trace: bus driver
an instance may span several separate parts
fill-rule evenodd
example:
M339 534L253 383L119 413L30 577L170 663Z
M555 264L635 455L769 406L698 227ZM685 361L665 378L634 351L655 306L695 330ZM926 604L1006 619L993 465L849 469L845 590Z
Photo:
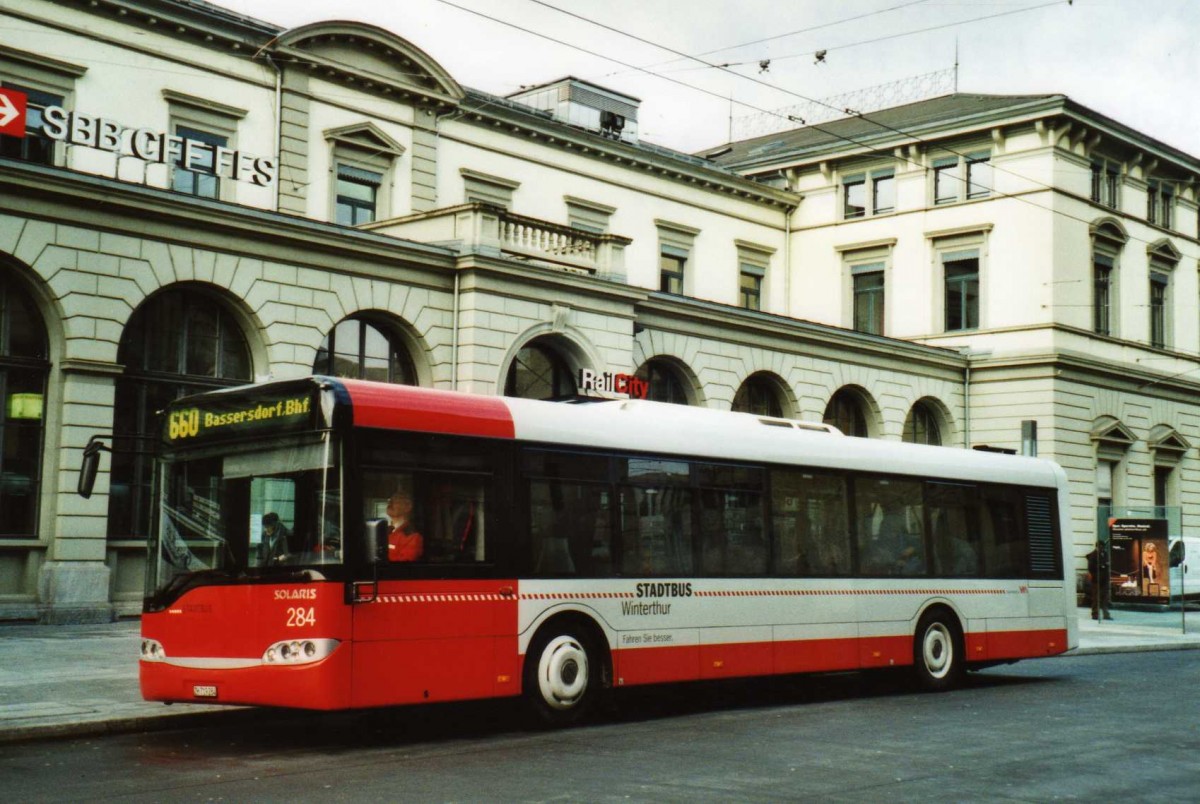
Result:
M389 498L387 510L391 530L388 536L388 560L394 562L408 562L420 560L423 553L423 537L414 527L411 521L413 502L411 497L406 491L398 490Z

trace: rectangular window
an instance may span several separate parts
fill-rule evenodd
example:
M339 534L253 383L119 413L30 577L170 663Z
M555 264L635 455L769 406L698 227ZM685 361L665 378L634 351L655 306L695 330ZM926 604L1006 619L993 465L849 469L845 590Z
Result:
M860 476L854 482L855 511L858 518L857 538L860 573L865 576L921 576L926 574L927 564L924 537L924 511L921 482L914 480Z
M376 219L378 192L383 180L382 174L343 164L337 165L336 210L337 224L349 226L372 222Z
M624 575L679 576L693 575L694 571L692 500L693 492L687 485L689 481L689 465L681 461L631 458L624 462L623 481L619 490L621 570Z
M191 150L191 159L185 165L186 146L175 168L172 181L172 188L177 191L205 198L219 198L220 179L216 174L216 147L227 147L228 137L178 124L175 130L177 136L202 143L199 147L193 146Z
M936 159L933 164L934 180L934 204L942 204L956 202L959 198L959 189L962 183L958 157Z
M1114 263L1113 258L1096 253L1093 257L1093 329L1095 333L1103 335L1111 335L1111 307L1112 275Z
M4 87L24 92L27 97L26 134L24 138L0 135L0 156L17 159L48 165L54 165L55 149L55 142L41 133L44 109L49 106L63 106L64 97L14 84L4 83Z
M1021 505L1020 494L1016 489L997 486L983 486L980 490L980 531L984 565L987 577L1008 578L1020 577L1026 574L1027 550L1021 525Z
M979 327L979 260L976 252L957 252L943 256L945 295L945 331L953 331L975 329Z
M974 485L930 482L925 487L925 500L931 540L931 554L934 574L953 577L980 577L982 573L980 549L979 506L977 490Z
M846 177L843 183L843 210L845 219L850 219L862 217L866 214L866 182L864 174Z
M1159 223L1159 187L1157 182L1150 182L1147 189L1147 203L1146 220L1153 225Z
M680 295L684 294L684 283L686 260L686 255L674 253L676 250L669 247L663 247L663 251L660 256L660 291L673 294Z
M1172 228L1173 221L1174 196L1171 188L1167 185L1163 185L1160 190L1160 200L1161 206L1159 220L1161 226L1168 229Z
M1100 162L1093 162L1090 167L1091 172L1090 195L1090 199L1094 202L1101 202L1102 200L1104 177L1104 165Z
M613 573L612 550L612 487L605 484L552 480L535 480L530 483L530 525L533 574L540 577L570 576L593 577L610 577Z
M853 295L853 328L857 331L871 334L882 335L884 331L885 277L883 263L873 263L865 265L853 266L852 271Z
M887 171L872 175L872 192L873 214L880 214L894 212L896 203L896 190L894 172Z
M967 199L981 198L989 196L992 190L993 180L993 171L990 161L990 155L986 153L969 155L966 159Z
M1165 348L1167 341L1167 299L1169 284L1169 275L1153 271L1150 276L1150 345L1159 348Z
M785 577L843 577L850 574L850 535L845 476L802 471L776 470L771 475L771 519L775 542L772 574Z
M700 512L700 537L703 573L710 576L759 576L766 573L769 557L763 518L763 500L761 491L704 488L699 490Z
M765 273L764 269L758 266L743 263L740 267L740 277L739 300L741 308L752 310L761 310L761 300L763 280Z

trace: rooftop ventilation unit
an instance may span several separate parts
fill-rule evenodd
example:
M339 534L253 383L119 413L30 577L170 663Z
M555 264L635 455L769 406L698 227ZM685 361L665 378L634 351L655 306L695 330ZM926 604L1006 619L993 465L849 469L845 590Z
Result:
M613 139L631 143L637 143L637 114L640 100L572 77L568 77L546 84L527 88L508 96L508 99L551 114L557 120Z

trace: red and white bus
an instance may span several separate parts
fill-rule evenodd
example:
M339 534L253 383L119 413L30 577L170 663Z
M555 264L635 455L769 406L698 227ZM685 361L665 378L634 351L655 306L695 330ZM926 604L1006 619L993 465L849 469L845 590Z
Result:
M521 695L549 722L573 721L608 687L909 665L928 689L951 687L967 668L1062 653L1077 644L1073 584L1064 573L1068 504L1065 474L1052 462L1007 455L852 438L820 425L640 401L551 403L317 377L230 389L181 399L164 411L139 667L146 700L288 706L326 710Z

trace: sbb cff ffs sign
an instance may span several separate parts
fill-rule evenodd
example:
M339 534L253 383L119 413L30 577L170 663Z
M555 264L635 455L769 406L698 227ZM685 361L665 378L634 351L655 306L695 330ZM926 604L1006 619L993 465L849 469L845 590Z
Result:
M0 87L0 134L22 138L26 136L27 102L27 94L15 89Z

